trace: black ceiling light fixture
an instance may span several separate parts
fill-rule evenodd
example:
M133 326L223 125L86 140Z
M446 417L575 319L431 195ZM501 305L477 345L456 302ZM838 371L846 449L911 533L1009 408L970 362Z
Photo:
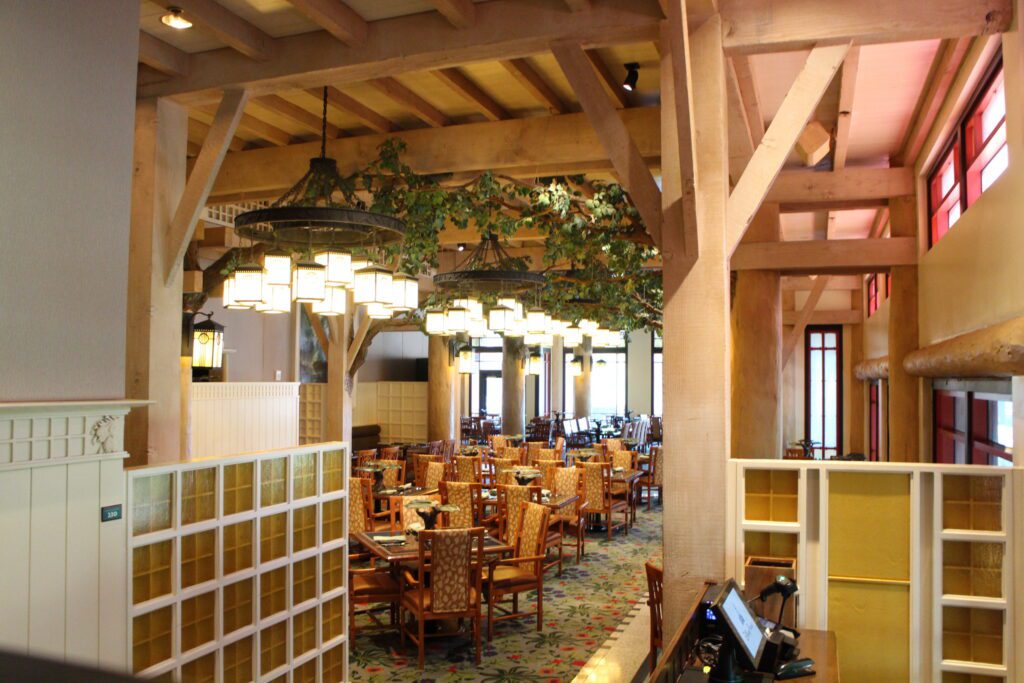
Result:
M622 88L627 91L632 92L635 90L638 82L639 74L639 63L635 62L623 64L627 71L626 76L622 84Z
M444 291L466 295L486 293L519 293L535 290L544 285L546 280L543 275L526 270L506 252L497 235L485 234L467 258L452 271L438 274L433 277L433 282L437 288Z

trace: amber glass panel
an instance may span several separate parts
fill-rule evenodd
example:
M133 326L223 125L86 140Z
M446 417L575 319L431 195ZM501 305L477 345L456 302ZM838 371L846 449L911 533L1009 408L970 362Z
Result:
M324 543L341 538L344 532L344 517L345 507L343 498L329 501L325 501L322 506L322 513L323 517L322 526L322 542Z
M211 653L187 663L182 666L182 683L214 683L216 676L216 652Z
M964 475L947 475L942 477L943 487L943 529L959 529L997 531L1002 529L1001 514L1001 477Z
M286 566L261 575L260 592L260 619L265 618L284 610L287 608L287 583Z
M982 663L1001 664L1003 657L1003 627L1004 613L999 610L990 610L977 608L943 607L943 658Z
M339 548L323 554L322 559L323 566L322 589L325 593L340 587L344 584L345 563L344 548Z
M343 596L340 596L324 603L322 609L322 638L325 643L345 633L345 628L347 621Z
M260 542L261 562L266 562L284 556L287 552L287 539L286 535L287 519L287 513L280 513L266 517L260 519Z
M172 541L168 540L133 549L133 603L138 604L162 595L170 594L172 589L171 582L171 573Z
M292 631L293 633L293 657L297 658L316 647L316 609L314 608L305 611L293 617Z
M253 579L249 578L233 584L226 585L223 590L223 632L227 634L253 623Z
M287 458L282 458L261 461L261 507L285 503L287 498L286 480L287 474Z
M133 671L137 673L163 661L170 659L172 655L172 607L168 606L133 618Z
M323 453L323 489L325 493L343 490L344 485L344 469L346 465L346 456L345 451L341 450L328 451Z
M132 509L133 535L138 535L172 527L173 474L162 474L136 478L133 483L133 504Z
M238 571L253 567L253 523L251 519L237 524L225 526L223 530L223 574L226 576Z
M287 660L287 621L285 620L264 629L260 632L261 638L261 672L265 674L285 664Z
M215 530L210 530L181 537L181 584L183 588L215 579Z
M182 482L182 524L185 525L214 518L216 514L216 468L195 469L181 472Z
M752 556L786 558L796 559L797 555L798 536L794 534L771 532L748 532L744 534L746 558Z
M312 453L300 454L292 456L293 476L293 500L315 496L317 492L317 469L316 452Z
M942 683L1004 683L1005 679L1001 677L995 677L976 674L969 674L954 672L943 672L941 679Z
M973 542L947 541L943 543L943 593L948 594L987 597L1002 597L1002 568L1004 548L1002 544Z
M317 683L316 670L317 660L314 658L294 670L293 674L293 683Z
M322 679L324 683L339 683L344 680L346 665L348 657L345 648L345 644L341 644L325 652L322 657L323 661L323 674Z
M214 639L215 607L215 592L210 592L195 597L183 600L181 606L181 651L185 652Z
M305 549L313 547L316 543L316 505L310 505L305 507L293 510L293 552L298 552Z
M293 605L298 605L306 601L316 597L316 557L310 557L293 565Z
M793 522L798 521L797 509L798 491L798 472L794 470L759 470L747 469L745 473L745 518L749 520Z
M253 680L252 651L252 637L250 636L225 646L223 656L223 683L248 683Z
M241 463L234 465L228 465L224 467L224 498L223 503L224 515L229 515L251 510L253 509L253 463Z

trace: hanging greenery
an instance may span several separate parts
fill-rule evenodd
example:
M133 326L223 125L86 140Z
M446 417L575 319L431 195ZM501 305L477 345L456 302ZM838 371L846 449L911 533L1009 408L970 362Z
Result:
M660 269L650 266L659 253L646 234L641 220L623 188L615 183L588 183L580 176L551 178L535 185L487 171L463 184L452 183L450 177L420 175L401 160L404 142L393 138L380 145L378 157L364 169L345 178L338 190L350 206L400 218L407 224L404 242L380 248L374 258L412 275L434 272L438 266L440 232L448 227L467 231L466 242L473 243L485 234L511 239L521 230L533 229L546 238L533 259L522 256L513 259L513 268L541 270L548 274L548 283L538 294L538 303L555 316L568 320L592 319L611 329L661 328L662 289ZM428 305L441 303L436 293L428 301Z

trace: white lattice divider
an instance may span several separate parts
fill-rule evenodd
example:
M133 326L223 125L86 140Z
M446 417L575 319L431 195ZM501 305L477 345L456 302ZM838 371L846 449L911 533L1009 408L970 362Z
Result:
M327 385L322 383L304 383L299 386L299 444L317 443L324 440L326 425L325 398Z
M381 441L391 443L425 442L427 431L427 382L378 382L376 387L377 401L377 418L381 428Z
M333 682L348 680L347 507L349 448L346 443L324 443L254 454L132 469L127 472L128 613L127 626L130 637L128 659L135 674L148 679L167 674L182 680Z

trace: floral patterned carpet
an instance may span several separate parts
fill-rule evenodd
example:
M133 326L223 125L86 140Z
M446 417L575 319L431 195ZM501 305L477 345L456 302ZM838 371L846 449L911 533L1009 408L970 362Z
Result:
M567 563L561 578L551 569L545 577L544 628L538 634L533 618L497 623L493 642L486 641L486 617L482 623L482 660L479 668L474 664L472 639L462 636L428 639L424 671L416 669L416 649L411 643L403 653L395 631L370 633L359 631L350 651L351 680L372 683L474 681L489 683L533 682L550 683L569 682L646 593L645 561L661 562L661 508L656 505L651 513L641 508L636 524L627 536L617 531L609 543L604 533L588 534L585 557L579 566L574 558ZM534 603L532 593L520 597L520 607L531 608ZM359 617L357 627L369 625L368 617Z

